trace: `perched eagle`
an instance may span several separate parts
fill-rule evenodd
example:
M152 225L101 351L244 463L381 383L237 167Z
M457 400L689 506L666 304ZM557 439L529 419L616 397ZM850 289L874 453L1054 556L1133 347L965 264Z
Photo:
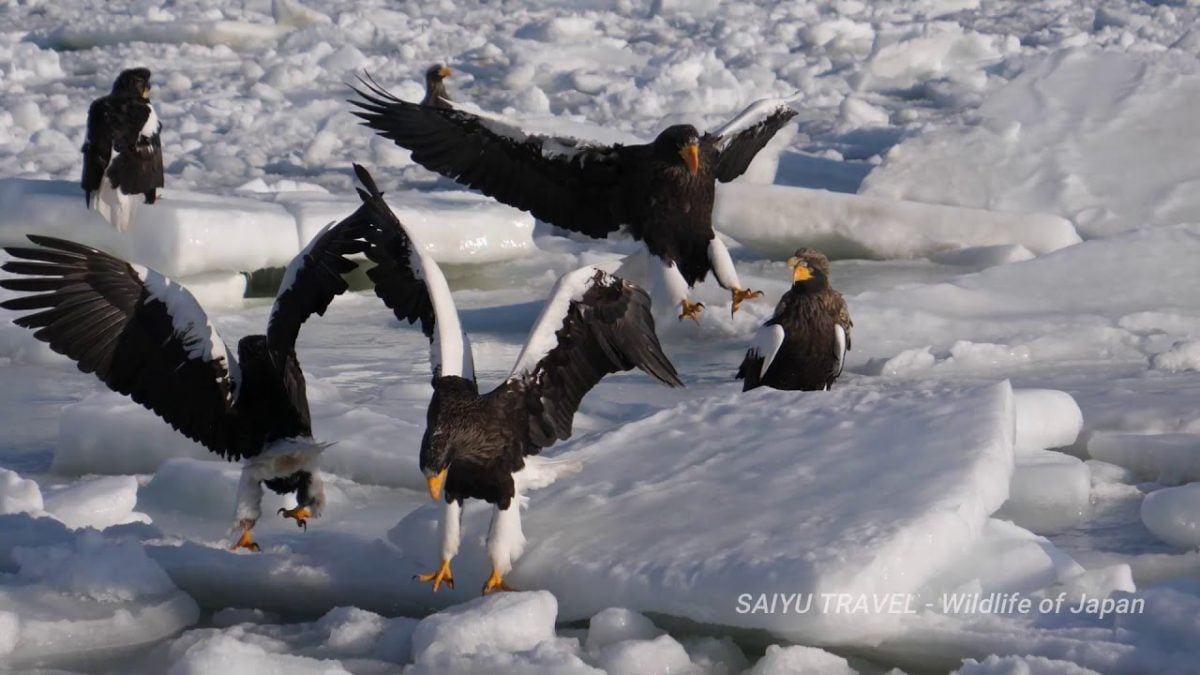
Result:
M362 223L361 210L340 223L326 227L288 266L268 322L266 334L242 337L235 360L193 296L182 286L154 270L125 262L108 254L80 244L44 236L28 235L37 248L15 247L5 249L15 258L2 269L20 276L0 279L0 287L30 293L0 304L11 311L32 311L14 320L17 325L36 330L35 337L77 362L80 371L93 373L110 388L151 410L182 434L230 461L242 460L234 526L241 536L233 548L258 549L250 533L260 516L262 485L280 494L296 492L297 507L278 511L306 529L306 519L318 517L324 502L323 483L313 464L324 445L313 440L304 376L294 350L299 328L312 313L323 314L333 297L347 289L341 275L357 266L342 256L363 251L368 245L358 237Z
M804 248L797 251L787 262L793 269L793 285L781 298L772 317L758 331L736 375L737 379L744 379L743 391L765 386L783 390L828 390L842 372L845 354L850 349L852 323L843 296L830 286L830 269L827 257L814 249Z
M519 511L524 492L544 485L549 478L578 468L577 463L537 458L542 449L571 436L573 417L582 399L605 375L637 368L670 387L683 386L656 337L647 294L637 286L589 266L560 278L509 377L492 391L481 394L475 380L472 355L444 277L436 263L416 247L364 169L355 167L366 189L359 192L373 212L368 257L378 265L368 272L377 293L400 320L419 321L432 344L433 390L419 460L432 499L444 499L442 562L438 570L417 578L433 584L434 592L444 583L453 587L450 562L459 549L461 507L467 498L486 500L495 507L487 547L493 570L482 591L508 590L503 578L525 545Z
M111 93L94 101L89 108L85 141L82 147L83 159L82 185L89 208L94 208L119 231L127 231L136 207L135 197L140 194L146 204L153 204L157 198L157 190L164 186L163 163L160 136L161 124L149 100L152 73L144 67L122 71L114 83Z
M742 288L727 250L712 228L715 181L729 182L744 173L757 152L797 113L788 106L790 99L767 99L755 103L721 129L701 135L691 124L668 127L649 145L597 145L570 138L527 134L503 118L465 111L452 102L444 109L401 101L373 82L362 81L367 91L354 88L361 99L350 101L363 110L354 112L370 127L410 151L415 162L558 227L601 239L624 227L662 262L664 283L674 305L681 308L680 318L697 318L702 305L688 300L688 290L713 270L719 284L731 291L733 312L745 300L762 294Z
M452 70L440 64L436 64L427 69L425 75L426 93L420 104L441 108L451 108L449 96L445 86L444 79L452 75Z

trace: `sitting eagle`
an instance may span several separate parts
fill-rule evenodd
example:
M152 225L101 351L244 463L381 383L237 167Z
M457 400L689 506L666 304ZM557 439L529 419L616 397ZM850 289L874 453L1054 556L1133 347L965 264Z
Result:
M697 319L703 304L688 300L688 290L713 271L721 286L731 291L733 312L744 301L762 294L742 288L728 252L711 225L716 181L729 182L744 173L759 150L797 113L788 106L791 99L766 99L755 103L717 131L701 134L691 125L675 125L664 130L651 143L640 145L598 145L571 138L528 134L507 120L484 113L470 113L453 102L444 108L401 101L373 82L362 81L367 91L355 89L361 100L351 100L366 125L410 151L415 162L558 227L600 239L624 227L660 261L664 285L681 318Z
M785 390L829 390L842 371L846 352L850 349L852 323L843 296L830 286L830 269L827 257L816 250L804 248L796 251L787 263L793 270L793 285L781 298L772 317L759 329L736 375L736 379L744 379L743 392L762 386Z
M125 232L131 223L136 206L135 197L140 195L146 204L153 204L157 198L157 190L164 185L162 150L160 136L161 124L149 100L152 73L144 67L122 71L113 85L111 93L94 101L88 111L86 139L82 147L83 167L81 183L88 208L94 208L119 231Z
M313 313L322 314L334 297L348 288L341 275L357 267L343 256L364 251L367 244L359 238L363 222L361 209L344 221L325 227L289 265L268 321L266 334L241 338L235 359L194 297L182 286L154 270L129 263L88 246L40 235L27 235L37 247L5 248L15 259L2 266L17 277L0 279L0 287L29 294L0 303L5 309L28 313L14 320L17 325L36 330L33 336L75 361L82 372L93 373L108 386L154 412L177 431L225 459L243 462L233 530L241 536L233 547L259 550L250 533L260 516L262 485L280 494L295 492L298 506L279 512L306 528L306 519L318 517L325 500L322 480L314 468L315 458L326 445L313 440L304 376L294 350L300 325Z
M576 467L575 463L537 458L542 449L571 436L573 417L583 397L606 375L638 368L670 387L682 386L675 369L663 351L655 333L648 295L641 288L593 267L584 267L559 279L508 379L489 392L480 393L474 374L473 357L445 279L438 265L418 248L383 199L370 175L356 164L355 170L366 189L359 192L372 213L367 256L378 265L367 272L376 292L399 319L420 323L432 346L433 392L418 460L433 500L444 499L442 563L437 571L417 577L437 589L444 583L453 588L450 562L459 549L461 508L465 499L480 499L495 505L487 546L493 570L482 591L509 590L503 579L524 547L519 510L525 493Z

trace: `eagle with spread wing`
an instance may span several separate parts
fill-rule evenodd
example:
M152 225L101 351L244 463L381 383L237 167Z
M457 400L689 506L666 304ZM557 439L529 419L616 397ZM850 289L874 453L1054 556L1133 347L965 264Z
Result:
M366 125L410 151L415 162L558 227L600 239L624 227L660 261L663 283L682 319L698 317L703 305L688 298L689 289L713 271L719 284L731 291L733 312L744 301L762 294L742 287L726 247L711 226L716 181L729 182L744 173L757 153L797 113L788 106L792 99L759 100L721 128L703 135L692 125L676 125L663 130L651 143L639 145L600 145L569 138L525 133L511 121L482 112L470 112L452 101L444 108L399 100L372 81L363 81L363 89L354 88L360 99L352 101Z
M304 375L294 349L300 326L314 313L322 315L334 297L348 289L342 275L358 266L344 256L364 252L365 209L360 209L343 221L327 226L288 265L264 334L241 338L235 358L212 325L202 307L187 289L156 271L81 244L39 235L27 235L35 247L6 247L13 259L2 268L15 276L0 279L0 286L26 294L0 303L3 308L26 313L14 320L17 325L35 330L34 336L77 363L79 369L154 412L180 433L227 460L243 462L233 528L241 535L234 547L259 550L250 533L261 514L263 486L281 494L296 493L297 506L279 512L306 529L308 519L318 517L325 501L322 481L313 464L325 445L313 439Z
M432 583L435 591L444 583L453 588L450 562L459 549L461 508L465 499L481 499L495 506L487 547L493 569L483 592L509 589L503 578L524 547L519 510L526 492L545 484L556 476L578 468L577 462L537 458L542 449L571 436L573 418L583 397L607 375L637 368L672 388L683 385L657 339L648 296L640 287L590 266L564 275L555 287L509 377L492 391L481 394L474 373L473 357L445 278L437 264L417 246L385 202L370 175L358 165L354 167L365 189L359 190L373 226L365 236L372 244L366 255L377 265L367 272L377 294L399 319L420 324L432 347L433 392L418 460L433 500L445 500L441 567L418 579Z

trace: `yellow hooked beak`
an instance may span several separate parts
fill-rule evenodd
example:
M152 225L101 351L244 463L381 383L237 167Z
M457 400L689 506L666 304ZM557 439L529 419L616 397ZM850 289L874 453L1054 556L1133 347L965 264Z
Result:
M141 93L142 94L142 98L148 100L150 96L151 89L150 85L146 85L143 89Z
M427 484L430 496L435 501L439 501L441 497L443 485L445 481L448 469L443 469L437 475L427 476Z
M688 167L690 172L693 176L697 174L699 169L699 163L698 144L693 142L683 147L680 151L680 155Z
M445 78L453 75L453 71L450 68L442 66L437 72L438 76L442 78Z
M787 264L793 268L793 282L799 282L806 281L812 278L812 274L806 262L794 256L788 259Z

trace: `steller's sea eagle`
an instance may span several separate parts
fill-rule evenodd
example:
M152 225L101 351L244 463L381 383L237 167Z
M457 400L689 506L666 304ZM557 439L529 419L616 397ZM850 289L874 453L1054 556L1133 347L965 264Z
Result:
M111 93L94 101L88 110L86 139L82 147L83 167L81 183L88 208L94 208L119 231L128 230L139 195L146 204L153 204L157 198L157 190L164 185L163 159L160 136L161 124L149 100L152 73L144 67L122 71L113 85Z
M451 69L440 64L435 64L427 69L425 73L425 82L426 88L425 95L421 102L422 105L444 108L451 108L449 96L443 81L454 73Z
M495 505L487 546L493 570L482 591L509 590L503 578L525 546L519 511L525 491L537 488L554 476L577 468L577 463L537 458L542 449L571 436L573 417L583 397L607 374L638 368L668 386L683 386L656 337L649 296L639 287L591 266L564 275L555 287L509 377L492 391L481 394L475 378L472 355L445 279L438 265L418 248L383 199L370 175L357 164L355 168L365 188L359 193L372 212L368 257L378 265L367 272L379 296L399 319L420 323L432 346L433 392L418 460L433 500L445 499L440 569L417 579L432 583L434 592L444 583L453 587L450 562L459 549L462 506L465 499L480 499Z
M713 132L702 134L692 125L675 125L664 130L651 143L640 145L598 145L571 138L528 134L506 119L480 112L469 112L452 102L444 109L399 100L377 84L363 80L366 91L354 88L361 100L350 101L363 110L354 112L372 129L410 151L415 162L558 227L600 239L624 227L660 261L665 285L674 305L681 308L680 319L697 317L703 305L688 300L688 290L712 271L723 288L731 290L733 312L744 301L762 294L742 288L726 247L715 234L711 221L716 181L729 182L743 174L760 149L797 114L788 104L793 99L765 99L754 103L733 120Z
M801 248L787 262L793 270L793 285L781 298L772 317L759 329L735 377L744 380L743 391L765 386L783 390L829 390L842 371L846 352L850 349L852 323L843 296L830 286L830 266L825 255L813 249Z
M312 313L323 314L334 297L348 288L341 275L358 266L343 256L364 251L368 244L358 238L363 228L363 208L344 220L326 227L290 262L272 309L265 334L242 337L235 359L194 297L184 287L157 272L78 243L37 235L27 235L37 247L12 247L4 249L16 259L3 265L4 270L19 276L0 279L0 286L29 294L0 303L6 309L27 313L14 320L17 325L36 330L35 337L75 361L81 371L95 374L104 384L154 412L179 432L229 461L243 462L233 525L240 538L233 547L259 550L250 533L261 514L262 485L280 494L296 492L297 507L279 511L305 529L307 519L318 517L324 502L323 483L314 466L317 455L326 445L313 440L304 376L294 350L299 328Z

